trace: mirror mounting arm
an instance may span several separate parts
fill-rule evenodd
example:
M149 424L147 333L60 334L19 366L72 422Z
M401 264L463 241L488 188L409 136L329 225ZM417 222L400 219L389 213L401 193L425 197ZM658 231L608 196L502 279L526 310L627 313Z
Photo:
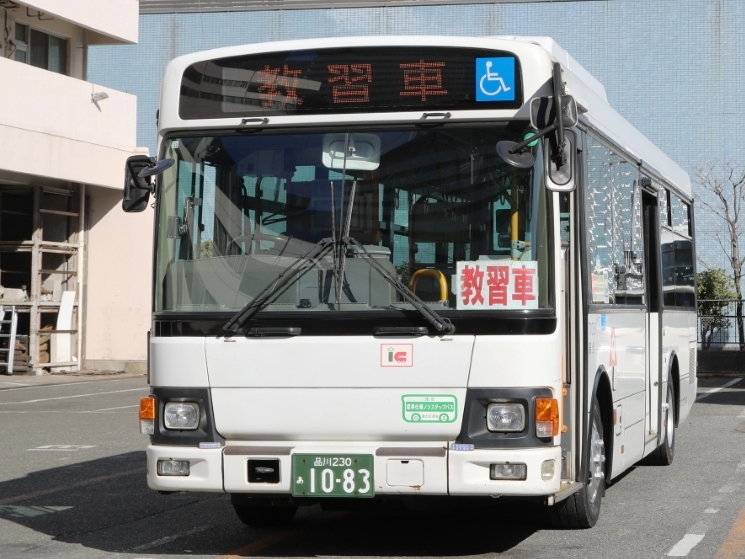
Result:
M141 169L137 175L139 178L148 179L151 177L159 175L169 168L175 163L175 159L168 158L155 161L157 160L153 157L149 159L148 166ZM154 192L154 186L151 185L152 190L150 191Z
M556 121L558 132L557 138L558 148L554 156L554 161L559 168L565 164L564 154L565 142L563 116L563 110L561 101L564 90L561 73L561 67L559 62L554 62L553 67L553 89L554 99L559 102L555 105Z
M558 122L543 130L542 130L517 144L509 150L509 153L515 154L523 150L530 144L534 142L538 139L545 136L558 128Z

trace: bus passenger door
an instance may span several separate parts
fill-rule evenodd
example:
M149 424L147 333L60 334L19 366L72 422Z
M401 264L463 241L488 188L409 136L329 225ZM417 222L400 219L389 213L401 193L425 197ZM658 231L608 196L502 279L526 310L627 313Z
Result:
M647 392L645 428L645 447L650 444L652 448L645 448L645 454L656 447L658 443L661 375L661 304L660 281L660 249L658 197L655 193L643 189L642 193L645 254L646 298L648 308L647 319L647 359L646 386Z

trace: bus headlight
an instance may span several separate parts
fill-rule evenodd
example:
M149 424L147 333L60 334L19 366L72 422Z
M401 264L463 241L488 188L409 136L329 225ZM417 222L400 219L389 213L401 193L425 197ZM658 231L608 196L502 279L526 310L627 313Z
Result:
M200 411L199 404L195 402L169 402L165 404L164 415L164 424L167 429L182 430L193 430L197 429L199 425Z
M494 432L518 432L524 430L525 426L525 409L523 405L519 403L493 403L488 405L486 417L488 430Z

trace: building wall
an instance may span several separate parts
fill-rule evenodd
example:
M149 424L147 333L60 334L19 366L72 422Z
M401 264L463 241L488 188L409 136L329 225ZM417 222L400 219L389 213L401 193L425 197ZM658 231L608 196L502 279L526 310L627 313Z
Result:
M120 191L91 186L87 190L88 198L87 271L86 278L87 283L85 356L86 366L90 368L123 369L122 362L146 360L147 354L146 334L150 327L150 306L152 267L153 208L149 208L140 214L125 214L121 209L122 196Z
M124 161L134 148L136 139L135 125L137 100L135 96L34 67L0 57L0 96L5 110L0 118L0 175L4 171L105 186L118 189L122 186ZM91 101L91 91L107 91L108 98L97 103Z
M165 65L173 57L195 51L243 43L304 38L361 35L546 35L552 37L605 85L611 104L629 121L690 173L712 160L728 161L739 166L745 165L743 146L745 139L745 41L745 11L738 0L583 0L566 2L524 2L446 6L428 6L144 15L140 17L140 44L115 49L102 47L91 50L90 64L92 76L101 83L136 93L139 99L138 120L138 143L154 150L156 137L155 114L159 100L160 82ZM700 267L729 267L716 238L722 231L721 221L699 204L696 219Z
M24 9L16 10L28 19L30 12L32 18L40 22L45 18L52 17L73 23L77 27L87 29L92 32L89 39L92 44L133 43L137 42L137 33L138 29L137 20L139 5L138 0L23 0L22 5ZM43 12L42 16L36 17L38 12Z
M77 268L75 278L83 278L84 290L75 287L77 304L83 303L83 360L118 369L133 361L142 363L146 358L146 333L149 327L149 299L152 211L129 217L120 210L125 159L132 154L147 152L136 147L136 123L137 101L134 95L86 81L86 44L113 45L136 42L138 30L138 0L26 0L3 4L0 11L0 92L0 190L8 193L24 189L38 193L54 189L78 192L85 187L87 194L88 228L85 233L87 272ZM67 63L62 74L15 60L16 27L20 23L47 34L67 39ZM31 305L50 300L31 290ZM28 330L30 340L36 340L35 324L32 318ZM70 262L54 263L54 273L68 266ZM60 274L44 275L48 284ZM31 341L28 348L33 356L35 341ZM34 235L44 238L40 230L46 225L41 225ZM105 98L94 98L93 93L105 93ZM53 220L35 217L39 224ZM34 363L34 371L41 372L40 363ZM43 195L40 214L45 211ZM31 316L38 316L34 306Z

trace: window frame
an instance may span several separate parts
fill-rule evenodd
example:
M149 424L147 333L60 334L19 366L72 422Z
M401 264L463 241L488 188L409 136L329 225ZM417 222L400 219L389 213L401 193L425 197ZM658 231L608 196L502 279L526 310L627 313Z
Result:
M70 38L51 32L45 29L39 28L27 23L19 21L14 21L13 43L15 50L12 57L14 61L22 63L48 71L62 75L69 76L69 52ZM47 62L46 67L36 66L31 63L31 57L32 43L31 39L32 31L44 34L49 38L53 38L64 41L64 62L60 71L50 68L52 40L48 40L47 51ZM23 41L17 38L19 25L25 27L25 40ZM18 60L16 56L19 51L25 53L25 61Z

